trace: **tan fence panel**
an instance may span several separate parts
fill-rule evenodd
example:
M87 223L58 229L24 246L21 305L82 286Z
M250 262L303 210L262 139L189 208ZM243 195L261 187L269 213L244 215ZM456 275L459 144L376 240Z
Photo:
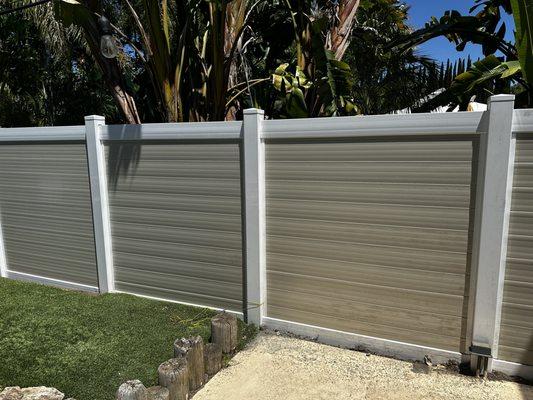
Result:
M51 144L1 144L0 149L0 212L8 269L12 271L92 286L98 286L88 173L85 144L49 143Z
M349 332L456 351L464 350L468 296L466 284L469 280L471 195L473 188L473 158L475 146L472 140L418 140L389 141L270 141L266 146L267 240L267 316L271 317Z
M533 135L521 135L517 140L513 190L505 282L498 358L505 360L533 366Z
M137 294L237 311L242 311L242 262L240 160L238 143L195 143L191 142L150 144L146 142L111 142L106 148L109 177L109 197L116 289Z

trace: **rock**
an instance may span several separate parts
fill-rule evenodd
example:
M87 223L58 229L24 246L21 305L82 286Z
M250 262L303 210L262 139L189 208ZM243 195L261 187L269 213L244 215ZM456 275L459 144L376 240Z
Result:
M150 387L147 389L148 395L148 400L169 400L170 393L168 389L164 387L160 386L152 386L154 387Z
M21 389L22 395L23 395L22 400L64 400L65 395L57 389L48 387L41 386L39 387L33 387L25 388Z
M140 380L131 380L122 384L119 388L117 392L116 399L119 400L148 400L147 394L147 390Z
M48 387L41 386L39 387L31 387L27 388L13 387L8 387L3 390L0 394L0 400L63 400L65 395L57 389Z
M432 360L431 359L429 355L425 355L424 358L424 363L428 366L430 367L433 366Z
M64 400L65 395L57 389L48 387L41 386L39 387L30 387L26 388L14 387L9 387L5 389L0 394L0 400Z
M22 398L22 393L20 387L6 387L0 394L0 400L21 400Z

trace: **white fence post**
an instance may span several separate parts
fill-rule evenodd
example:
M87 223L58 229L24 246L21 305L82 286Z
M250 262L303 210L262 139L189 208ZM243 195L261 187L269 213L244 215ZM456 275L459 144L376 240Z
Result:
M101 293L110 292L114 290L114 276L112 252L112 247L107 190L107 182L104 149L100 137L101 132L101 127L105 125L105 118L101 116L93 116L85 116L87 154L93 218L95 247L98 272L99 288Z
M7 261L5 246L2 228L2 224L1 211L0 209L0 277L7 278L8 274Z
M245 247L246 283L246 296L245 313L248 323L253 323L260 326L265 313L266 305L265 226L265 222L264 145L261 138L262 121L264 117L264 111L256 109L246 109L244 113L243 129L244 179Z
M481 365L477 365L479 355L485 356L485 366L481 366L481 372L491 371L492 358L497 357L505 270L514 161L514 141L512 137L512 126L514 102L514 95L498 95L490 98L488 105L488 130L481 133L480 141L477 201L476 207L475 236L473 252L473 262L477 272L472 338L473 368L479 370Z

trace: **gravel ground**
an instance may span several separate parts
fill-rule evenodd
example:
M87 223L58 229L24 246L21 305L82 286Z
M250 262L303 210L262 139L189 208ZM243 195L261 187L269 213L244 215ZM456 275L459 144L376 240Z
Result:
M202 389L194 396L194 400L312 400L316 399L415 400L490 400L494 399L511 400L533 400L533 386L524 385L504 380L482 380L458 374L443 366L428 367L424 364L401 361L334 347L303 340L266 333L261 333L247 348L236 355L230 362L230 366L220 372Z

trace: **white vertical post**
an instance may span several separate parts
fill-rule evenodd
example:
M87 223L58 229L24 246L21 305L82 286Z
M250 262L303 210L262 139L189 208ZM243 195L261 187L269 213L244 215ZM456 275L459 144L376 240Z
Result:
M497 355L506 261L507 245L514 162L514 141L512 135L512 126L514 103L514 95L498 95L490 98L488 105L488 125L487 132L481 132L480 143L477 208L475 226L475 238L473 252L473 261L477 270L477 275L472 333L472 346L486 350L494 359ZM491 370L491 362L487 369Z
M246 280L246 310L247 322L260 326L266 311L266 268L265 261L266 257L265 240L265 204L264 145L261 138L261 130L264 111L256 109L246 109L244 113L243 129L244 181L245 245Z
M7 259L6 255L4 239L3 234L2 227L1 208L0 211L0 277L7 278L8 274L7 263Z
M101 116L85 116L87 154L92 206L95 245L96 249L96 257L98 273L99 287L101 293L110 292L114 290L114 276L109 211L107 189L107 182L105 158L103 144L100 139L101 127L105 125L105 118Z

